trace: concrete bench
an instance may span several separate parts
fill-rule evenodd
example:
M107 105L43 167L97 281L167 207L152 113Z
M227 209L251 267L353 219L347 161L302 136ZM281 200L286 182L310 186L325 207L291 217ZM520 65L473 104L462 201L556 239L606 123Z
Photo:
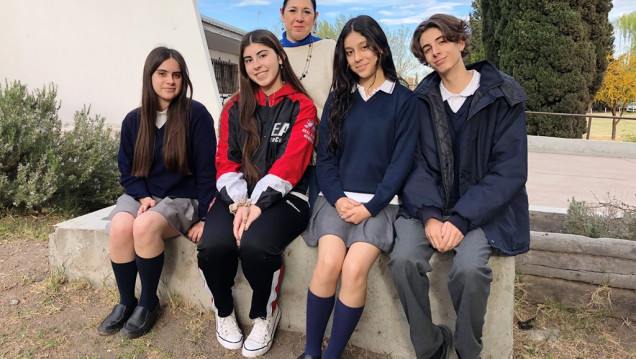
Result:
M104 230L107 223L106 218L112 208L110 207L58 224L49 239L51 268L63 267L69 279L86 278L96 285L115 285L108 253L108 238ZM367 301L364 313L351 340L352 344L376 352L389 354L394 358L414 358L409 336L408 324L404 314L387 265L388 255L382 254L372 269L369 277ZM484 329L482 358L502 359L512 358L513 348L514 284L515 266L513 257L493 256L490 261L494 276ZM305 332L306 292L317 257L317 250L306 246L302 238L297 238L284 252L285 269L280 298L282 313L279 328L297 332ZM198 270L196 258L196 246L183 236L165 241L165 265L159 290L162 295L168 292L178 293L187 300L209 309L211 305L210 297L204 287L204 282ZM435 254L432 260L434 270L431 274L431 303L434 320L454 328L455 315L446 284L452 258L451 254ZM234 289L238 317L242 324L250 323L247 314L251 298L249 284L239 272Z

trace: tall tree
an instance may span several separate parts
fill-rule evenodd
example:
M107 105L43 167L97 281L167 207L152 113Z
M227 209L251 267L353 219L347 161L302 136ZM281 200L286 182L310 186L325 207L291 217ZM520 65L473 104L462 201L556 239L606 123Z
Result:
M410 27L403 24L393 30L383 27L391 49L396 70L401 77L406 80L416 75L418 70L421 70L421 66L417 60L412 54L410 50L410 44L414 30Z
M468 62L474 62L486 59L486 56L483 44L482 37L482 23L483 21L481 11L481 0L473 0L472 5L473 11L469 15L470 37L470 42L472 45L472 49L469 56Z
M636 49L630 54L623 54L615 59L609 56L609 64L607 68L601 89L596 94L595 100L605 103L611 110L614 117L619 110L619 116L623 116L626 104L636 101ZM612 119L612 141L616 136L616 128L621 119L620 117Z
M483 19L483 31L482 36L486 57L492 61L503 71L515 77L529 94L528 110L550 112L584 114L601 85L613 41L612 28L607 16L612 6L610 0L518 0L514 1L480 0ZM554 116L529 116L528 121L528 133L537 135L578 138L585 132L585 118L565 118Z
M342 29L348 20L350 20L353 16L350 14L347 16L341 13L337 16L333 22L330 22L326 20L318 21L317 26L317 31L316 36L323 38L328 38L336 41Z
M636 11L625 14L618 18L613 22L618 36L630 44L630 50L636 50Z

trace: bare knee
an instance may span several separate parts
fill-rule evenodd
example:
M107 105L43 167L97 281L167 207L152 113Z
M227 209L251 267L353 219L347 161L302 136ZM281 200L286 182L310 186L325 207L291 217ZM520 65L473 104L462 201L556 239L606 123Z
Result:
M333 284L337 283L339 277L342 269L342 262L335 258L319 258L313 273L313 277L319 284L326 285Z
M345 261L342 268L341 288L347 288L351 290L366 290L368 272L367 268L363 265L354 261Z
M162 241L161 232L162 234L162 223L160 223L152 216L139 215L134 221L132 228L132 233L135 247L143 247L152 245L159 241Z
M112 260L118 263L128 262L134 259L133 225L134 217L130 214L126 212L119 212L113 216L110 224L109 237L109 248L111 260Z

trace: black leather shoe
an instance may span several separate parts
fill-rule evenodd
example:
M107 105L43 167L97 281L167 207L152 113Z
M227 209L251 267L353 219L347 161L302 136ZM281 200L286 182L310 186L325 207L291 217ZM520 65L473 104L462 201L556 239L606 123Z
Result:
M127 338L132 339L137 338L149 332L154 325L159 315L161 308L158 302L155 308L151 313L147 308L139 306L136 307L132 315L120 331L121 335Z
M321 359L321 356L315 357L310 355L306 353L302 353L297 359Z
M111 335L116 333L122 328L133 313L134 310L137 305L137 299L135 302L127 306L122 304L115 305L113 309L109 315L101 322L97 329L99 334L105 336Z

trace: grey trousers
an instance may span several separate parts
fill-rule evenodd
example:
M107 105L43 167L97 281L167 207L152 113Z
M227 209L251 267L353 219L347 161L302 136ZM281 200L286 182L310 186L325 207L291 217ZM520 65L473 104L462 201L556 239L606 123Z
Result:
M418 359L428 359L437 351L443 342L441 331L432 321L429 296L429 281L427 273L432 271L429 261L435 250L426 238L422 224L419 220L400 217L394 223L396 238L394 248L390 255L389 266L404 310L410 326L410 337ZM457 317L454 338L456 351L462 359L478 358L483 347L481 339L488 297L493 276L488 262L491 252L491 248L482 230L478 228L469 232L454 250L455 254L452 266L448 276L448 287Z

